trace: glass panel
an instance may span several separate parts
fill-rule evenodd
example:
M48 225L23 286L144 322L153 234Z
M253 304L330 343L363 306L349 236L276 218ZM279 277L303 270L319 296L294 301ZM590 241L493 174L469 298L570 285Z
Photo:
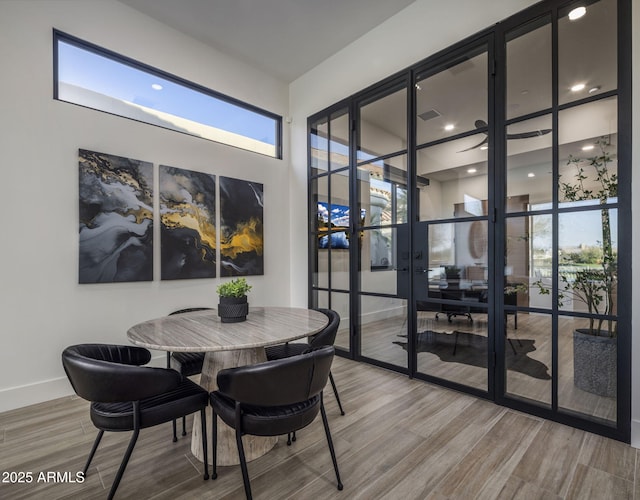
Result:
M317 290L313 290L312 304L312 308L329 308L329 293L325 291Z
M547 23L539 28L540 23L524 28L529 31L521 35L522 30L508 35L506 69L507 67L507 104L506 109L507 119L521 116L551 107L552 103L552 65L551 24Z
M311 175L313 176L328 170L328 159L329 155L328 146L328 121L324 118L312 124L310 132L310 145Z
M486 391L488 382L488 330L486 309L474 306L463 306L447 304L441 304L439 309L432 307L417 312L417 355L418 371L422 373ZM442 315L449 311L459 314L468 313L472 315L473 321L461 317L451 321L445 320Z
M398 281L406 279L407 269L398 270L398 253L408 248L407 232L392 228L383 228L381 229L370 229L362 231L360 286L361 291L394 295L400 294L403 289L403 284ZM404 273L403 277L397 274ZM402 237L403 241L398 240Z
M519 212L539 208L551 208L547 206L540 206L552 202L553 183L552 168L552 149L551 116L549 115L513 124L507 127L507 193L506 208L507 212Z
M315 232L313 234L312 251L313 265L312 272L312 284L319 287L328 287L328 252L324 249L328 248L328 235L329 225L328 202L328 176L322 176L311 180L311 190L312 202L316 209L315 213L312 213L312 221L311 230Z
M487 214L488 181L487 170L487 149L483 149L487 137L484 133L421 149L417 153L417 167L419 194L419 217L420 221L457 217L481 216Z
M559 104L561 104L617 89L617 0L602 0L594 2L577 2L562 11L558 24L558 79ZM584 7L584 16L572 20L577 7Z
M476 53L461 57L455 61L445 70L431 76L427 75L417 77L416 89L417 113L416 124L417 144L423 144L475 129L486 129L488 118L488 92L487 88L488 62L487 52Z
M558 403L560 408L581 413L588 418L605 421L614 426L616 419L617 397L617 335L607 336L597 336L589 334L590 320L581 318L559 317L559 360Z
M517 232L511 231L506 242L507 252L506 261L507 269L517 270L522 259L519 253L523 250L522 246L527 245L529 277L529 286L527 298L529 307L552 309L551 292L552 287L553 259L552 241L553 235L552 226L553 222L552 215L540 215L522 218L508 219L516 226L527 226L528 240L521 240ZM522 303L524 290L518 295L518 305L528 305Z
M349 197L349 175L344 175L332 174L330 177L331 197L329 211L329 216L330 226L332 230L344 231L348 234L350 222Z
M328 176L322 176L311 180L311 203L317 207L316 212L311 214L311 230L315 232L326 232L328 227L328 211L327 207L328 199Z
M331 262L331 289L349 290L349 267L350 257L348 248L341 248L345 245L344 236L345 233L341 232L335 233L335 232L330 235L331 246L332 245L330 252Z
M330 130L330 142L329 147L330 169L335 170L349 165L349 117L345 109L331 115Z
M407 212L407 189L406 154L383 161L377 161L373 163L358 167L359 189L359 202L365 216L365 226L381 226L406 222Z
M405 87L399 91L369 103L360 108L359 135L359 142L357 156L359 162L396 152L405 150L407 146L407 121L406 117L407 101L407 93Z
M349 311L349 294L345 293L333 292L331 294L331 303L330 308L337 312L341 318L339 327L335 342L335 346L348 350L350 349L350 343L349 326L350 322Z
M406 187L396 186L396 222L401 224L408 222L408 191Z
M330 174L331 192L331 201L328 208L330 232L327 243L330 248L331 262L330 260L331 285L332 289L349 290L349 265L350 229L349 186L349 176L341 173Z
M505 314L506 329L505 356L506 378L506 391L508 395L520 397L550 407L552 395L551 373L552 361L552 322L551 315L518 312L512 311ZM508 302L506 294L504 302Z
M506 260L504 274L504 303L509 306L529 307L529 291L531 260L531 250L530 225L535 217L512 217L505 220L506 239ZM511 309L508 314L516 313Z
M403 299L384 297L360 296L361 314L361 355L405 368L408 362L407 347L407 301Z
M615 203L617 199L617 98L610 98L562 111L559 115L560 139L558 197L562 207L588 205L603 203Z
M604 209L559 214L559 247L558 251L559 273L558 279L559 293L559 308L566 311L576 311L597 314L615 314L617 293L617 257L618 253L617 230L617 209Z
M321 237L317 236L313 237L312 256L313 260L312 279L312 285L323 288L328 288L328 260L329 258L327 250L321 247L322 242Z
M487 224L486 219L477 221L430 225L428 233L428 259L429 297L434 299L455 300L460 300L474 304L478 303L486 304L487 300L488 271ZM452 319L453 315L447 313L448 319ZM444 312L448 312L445 307Z

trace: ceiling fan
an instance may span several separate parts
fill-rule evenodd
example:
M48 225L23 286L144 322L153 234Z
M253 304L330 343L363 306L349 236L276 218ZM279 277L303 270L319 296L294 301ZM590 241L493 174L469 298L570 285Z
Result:
M527 132L508 134L506 135L507 140L520 139L524 139L536 137L540 136L545 135L551 132L551 129L541 129L539 130L534 130ZM488 143L488 134L485 130L486 137L478 144L466 149L457 152L464 152L472 150L480 147ZM475 124L476 129L480 129L487 128L487 123L483 120L476 120L474 124Z

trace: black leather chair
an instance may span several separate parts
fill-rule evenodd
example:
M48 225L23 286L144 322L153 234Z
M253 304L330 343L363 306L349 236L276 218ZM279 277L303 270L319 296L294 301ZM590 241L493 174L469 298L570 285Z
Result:
M334 346L325 346L305 354L258 364L220 370L217 376L218 390L211 393L210 401L213 408L212 429L213 470L212 479L217 478L216 465L217 417L235 430L237 444L245 491L248 500L252 498L242 439L245 434L260 436L278 436L301 429L313 422L320 411L336 476L338 491L343 489L323 401L323 390L326 384L334 355Z
M140 347L102 344L84 344L67 347L62 354L62 363L71 385L78 396L91 402L90 411L91 420L99 430L83 471L85 475L105 431L134 431L107 498L113 498L123 475L141 429L151 427L197 411L201 412L204 461L204 479L208 479L205 412L209 397L206 390L173 370L140 366L149 362L151 355L148 350Z
M184 376L187 377L201 373L204 361L205 353L201 352L171 352L167 351L167 368L173 368ZM196 307L178 310L170 313L169 315L174 315L191 312L212 309L205 307ZM177 442L177 429L176 422L174 419L173 424L173 441ZM186 417L182 418L182 436L186 436Z
M329 324L321 331L310 338L310 343L290 343L282 344L265 348L267 360L283 359L292 356L299 355L322 346L334 346L335 340L340 322L340 316L336 311L329 309L316 309L329 317ZM330 382L340 410L341 415L345 415L333 377L330 371L329 376Z

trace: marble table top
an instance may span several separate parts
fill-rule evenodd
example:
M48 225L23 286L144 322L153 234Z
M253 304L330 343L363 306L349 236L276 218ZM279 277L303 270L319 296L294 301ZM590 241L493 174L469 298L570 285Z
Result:
M176 352L192 352L223 351L264 347L292 341L313 335L328 325L328 317L322 313L311 309L285 307L251 307L246 321L237 323L222 323L215 309L172 315L150 320L135 325L128 330L127 335L132 343L146 348Z

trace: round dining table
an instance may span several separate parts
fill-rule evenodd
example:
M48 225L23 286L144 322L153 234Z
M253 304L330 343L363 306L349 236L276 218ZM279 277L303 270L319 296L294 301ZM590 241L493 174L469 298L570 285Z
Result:
M316 334L328 325L328 317L317 310L291 307L251 307L246 321L235 323L222 323L215 309L197 311L157 318L133 325L126 334L133 344L155 350L174 352L205 352L205 357L199 384L210 392L217 389L216 376L221 369L254 364L266 361L265 347L301 339ZM218 425L217 446L217 464L222 466L239 464L234 430L224 424ZM277 437L246 436L243 440L247 461L255 459L265 454L276 445ZM191 449L195 457L203 462L200 415L196 412L193 425ZM208 456L213 457L210 449ZM210 419L210 407L207 412Z

